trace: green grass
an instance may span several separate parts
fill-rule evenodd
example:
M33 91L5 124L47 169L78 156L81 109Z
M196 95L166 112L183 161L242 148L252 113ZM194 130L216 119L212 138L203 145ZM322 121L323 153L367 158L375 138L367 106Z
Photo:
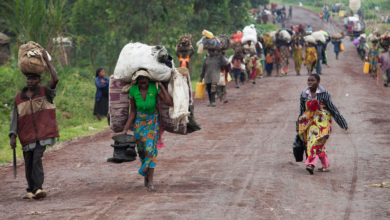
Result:
M87 68L56 68L60 81L57 87L57 96L54 100L56 107L56 112L60 135L60 142L69 140L74 138L93 134L108 127L106 119L98 122L93 115L94 99L96 88L94 82L95 70ZM26 80L17 67L16 60L12 62L0 67L0 144L0 163L8 162L12 160L12 152L9 143L9 139L8 135L9 131L10 116L14 102L13 98L26 84ZM50 79L50 73L46 72L42 77L42 81L41 85L45 85ZM21 148L19 141L17 153L18 157L22 156ZM70 120L63 116L64 113L71 115Z

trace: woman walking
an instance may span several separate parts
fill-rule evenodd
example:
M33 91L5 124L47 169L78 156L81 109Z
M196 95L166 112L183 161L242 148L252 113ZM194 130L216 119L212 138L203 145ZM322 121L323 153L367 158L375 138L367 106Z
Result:
M293 48L293 57L295 66L295 70L298 76L300 75L300 71L303 61L302 47L299 42L299 37L297 37L294 39Z
M279 50L280 54L280 61L281 77L286 76L288 76L287 75L289 68L289 63L288 59L289 55L289 47L291 46L291 42L289 43L278 41Z
M314 169L319 158L323 167L318 169L319 172L330 172L330 166L327 155L325 145L330 135L332 126L332 117L342 129L348 130L348 125L346 121L332 101L330 93L319 85L320 83L320 76L316 74L313 74L308 77L308 87L302 93L300 97L300 112L296 126L296 130L300 137L306 145L307 159L305 163L306 169L310 174L314 174Z
M314 68L317 61L317 52L312 43L308 42L308 46L306 47L305 54L305 61L308 71L308 75L312 74L312 72Z
M97 118L100 122L101 117L106 117L108 113L109 99L108 100L109 88L109 80L105 75L105 70L102 68L98 68L96 72L95 79L95 84L97 88L97 90L95 96L95 102L93 115L97 116Z
M223 56L215 54L215 50L209 49L208 52L209 52L208 56L204 59L201 76L200 77L200 83L204 79L209 96L209 107L216 107L215 98L215 96L217 88L217 84L219 81L220 75L220 71L221 67L227 65L226 59Z
M374 40L376 41L372 41L372 46L368 52L368 61L370 66L369 69L369 73L374 79L377 78L378 74L380 73L380 69L378 64L379 54L379 48L377 45L378 41Z
M141 75L136 78L136 84L130 88L129 94L131 105L131 109L128 120L122 133L126 135L129 128L134 122L134 135L137 139L137 149L141 163L141 167L138 172L140 175L144 176L144 185L148 187L148 191L156 191L153 182L154 169L156 166L156 160L158 152L156 147L159 136L159 126L158 113L156 107L157 95L166 104L169 106L173 106L173 102L172 98L162 84L158 82L158 89L155 82L150 82L149 78Z
M331 41L334 46L334 51L336 55L336 60L338 60L339 53L341 52L341 40L337 39L338 40L333 40Z

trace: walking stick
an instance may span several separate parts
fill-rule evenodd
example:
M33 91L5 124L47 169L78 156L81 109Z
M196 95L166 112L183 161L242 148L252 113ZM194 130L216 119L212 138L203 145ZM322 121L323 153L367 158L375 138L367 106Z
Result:
M17 173L16 158L16 151L14 147L13 152L13 162L14 176L15 180L16 179Z

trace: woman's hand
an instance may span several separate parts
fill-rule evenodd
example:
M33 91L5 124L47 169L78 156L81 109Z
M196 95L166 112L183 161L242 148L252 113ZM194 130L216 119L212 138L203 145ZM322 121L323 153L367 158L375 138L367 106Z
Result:
M161 88L163 88L164 87L161 82L158 82L158 86Z
M126 129L120 134L125 134L126 136L127 132L127 129Z
M105 79L101 79L101 83L104 84L107 82L103 80Z

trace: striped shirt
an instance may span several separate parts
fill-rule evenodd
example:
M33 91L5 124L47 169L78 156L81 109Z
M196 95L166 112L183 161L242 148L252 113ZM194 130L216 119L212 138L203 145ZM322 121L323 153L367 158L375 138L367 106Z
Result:
M330 93L322 87L319 86L320 93L316 93L316 99L322 103L324 103L334 119L339 126L344 129L348 127L348 124L337 108L332 101ZM300 113L298 119L296 123L296 129L298 132L299 128L299 117L305 112L306 108L306 102L309 98L307 93L305 92L310 89L308 88L301 93L300 98Z

